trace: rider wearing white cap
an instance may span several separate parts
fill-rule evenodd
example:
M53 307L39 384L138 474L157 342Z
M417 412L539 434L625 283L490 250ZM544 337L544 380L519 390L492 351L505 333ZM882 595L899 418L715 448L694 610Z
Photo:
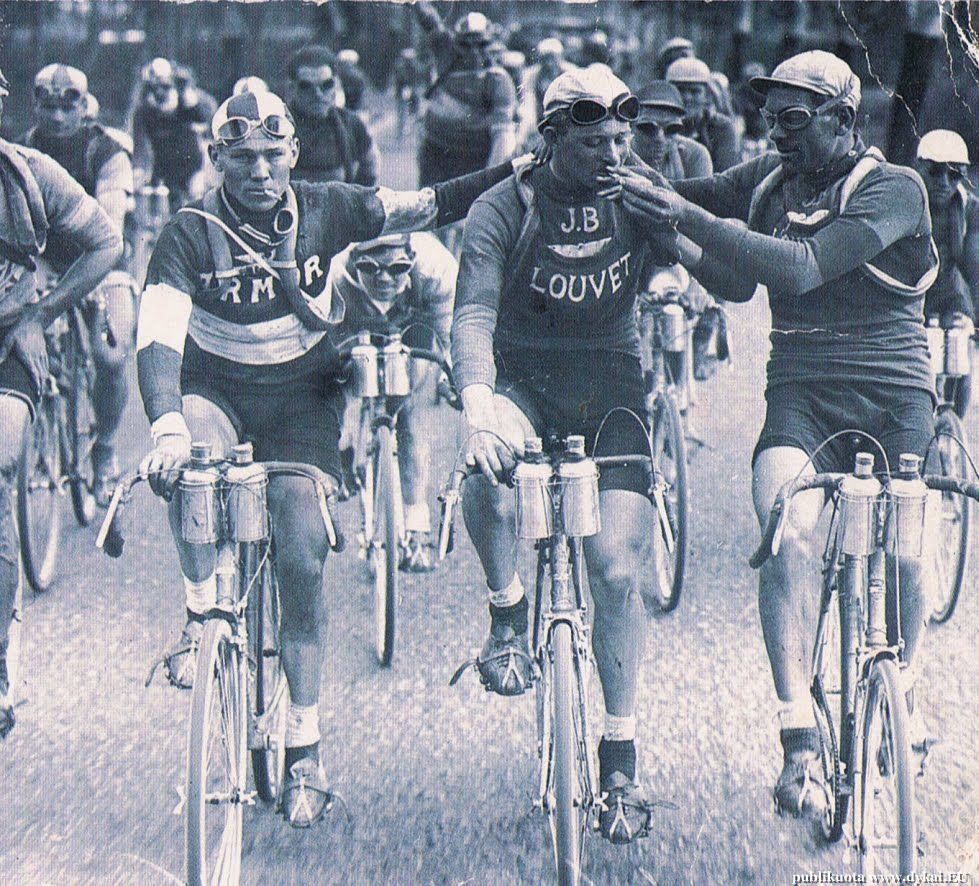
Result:
M704 145L710 153L715 171L721 172L740 161L740 147L738 134L731 117L716 110L711 104L712 74L707 64L697 58L682 57L671 63L666 70L665 79L674 84L680 93L686 109L684 134Z
M777 152L758 157L713 177L653 187L640 175L621 173L627 205L646 206L651 219L672 220L693 243L687 267L713 292L734 301L750 299L759 283L766 285L772 316L771 353L767 370L767 415L753 458L753 497L762 526L783 483L806 472L853 470L853 435L840 436L815 454L816 449L833 433L855 427L880 439L892 467L902 452L923 455L932 436L933 384L923 320L924 294L938 274L926 187L914 170L887 163L876 149L865 147L855 129L861 82L841 58L816 50L790 58L751 84L766 96L763 111ZM758 605L779 704L784 766L775 788L776 803L783 812L821 814L828 798L818 754L820 746L809 691L814 590L804 578L811 574L810 541L824 504L821 492L797 495L781 551L761 569ZM923 624L920 559L902 558L900 609L906 659L913 662Z

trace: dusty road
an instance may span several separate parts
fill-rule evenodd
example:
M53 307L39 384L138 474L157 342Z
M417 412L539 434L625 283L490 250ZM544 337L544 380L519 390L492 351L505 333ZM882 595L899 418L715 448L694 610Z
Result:
M405 580L396 666L383 672L373 664L368 590L362 565L351 551L330 560L326 582L332 620L323 678L322 724L327 770L351 808L350 824L338 812L310 832L294 832L261 806L246 813L244 873L245 883L531 884L551 881L552 868L545 821L530 809L535 775L533 700L490 697L470 678L450 691L448 676L482 639L485 611L474 553L466 540L436 574ZM651 838L625 850L588 839L585 873L592 883L786 883L810 871L853 870L843 848L819 848L801 825L775 818L769 795L780 759L770 680L758 622L754 575L746 564L758 534L750 503L749 457L763 416L762 384L768 319L763 303L734 308L735 366L706 385L697 414L698 428L711 446L696 456L691 468L693 546L687 589L677 613L651 622L639 711L641 777L662 807L656 810ZM62 883L167 884L182 878L182 819L172 814L182 779L189 696L158 682L142 688L151 661L181 628L182 603L177 568L160 503L141 492L126 557L112 562L95 551L92 530L67 530L60 579L46 595L31 599L26 618L27 696L16 730L0 748L0 879L9 884ZM921 698L931 730L944 737L918 787L920 821L928 846L921 870L979 872L979 673L974 650L979 611L976 562L954 622L928 634ZM389 122L381 121L386 183L411 184L410 140L395 142ZM445 410L437 436L438 477L447 475L458 418ZM135 403L129 414L124 460L135 461L146 443L145 419ZM356 517L353 504L340 514L349 531ZM974 410L967 424L972 440L979 438Z

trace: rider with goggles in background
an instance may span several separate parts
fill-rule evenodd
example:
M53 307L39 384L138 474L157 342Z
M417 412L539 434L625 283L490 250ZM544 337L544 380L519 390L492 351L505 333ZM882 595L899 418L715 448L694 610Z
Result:
M353 242L458 220L480 192L512 171L511 163L419 191L402 192L337 183L290 182L300 149L292 116L284 102L272 93L245 92L225 100L210 123L214 141L208 153L223 183L175 215L163 230L150 261L139 313L136 354L140 388L155 445L140 467L157 493L170 497L178 469L189 457L191 439L209 442L219 457L240 441L252 441L257 460L279 459L317 465L338 483L341 475L338 443L342 402L339 359L331 331L342 317L343 305L333 300L327 277L332 258ZM281 811L294 827L308 827L329 808L331 795L320 759L319 692L326 615L322 584L328 544L317 497L308 481L276 476L268 487L281 600L282 657L290 692ZM179 495L170 506L184 581L188 617L179 643L166 657L166 672L175 686L191 685L204 615L216 604L215 554L213 546L186 545L180 537Z
M124 144L97 123L86 120L89 94L87 77L81 70L62 64L50 64L39 71L34 80L34 126L19 139L23 144L37 149L56 160L95 199L120 231L124 228L134 189L132 160ZM107 505L119 471L115 453L116 438L128 397L127 358L132 350L135 325L135 283L123 267L124 257L88 299L85 313L90 329L91 350L96 371L93 404L96 421L96 435L91 454L94 473L94 495L99 505ZM79 255L79 247L70 241L52 235L43 256L43 265L57 277L64 273ZM100 301L104 306L104 314L95 310Z

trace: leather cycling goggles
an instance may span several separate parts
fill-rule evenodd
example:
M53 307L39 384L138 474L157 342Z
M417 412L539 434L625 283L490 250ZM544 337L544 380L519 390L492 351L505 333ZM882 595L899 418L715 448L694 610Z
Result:
M69 87L59 90L40 85L34 88L34 97L37 103L46 108L70 111L74 109L85 96L75 87Z
M580 98L573 101L567 107L555 109L541 123L542 125L556 114L563 111L567 113L572 122L581 126L589 126L598 124L612 117L621 121L632 123L638 119L640 111L640 103L638 98L630 93L626 93L613 100L612 104L608 106L601 102L590 98Z
M275 114L270 114L261 120L257 120L240 116L230 117L219 127L216 133L216 139L225 144L233 144L243 141L260 128L265 134L274 138L285 139L291 137L295 134L295 126L289 118L283 115Z
M787 107L773 113L764 108L761 109L761 115L770 129L774 129L777 123L784 131L799 131L807 128L816 117L826 112L840 103L841 97L836 95L814 109L802 105Z
M409 272L414 267L414 262L407 260L399 260L383 265L368 257L361 257L354 265L359 272L368 276L374 277L380 274L382 270L392 277L396 277Z
M947 174L949 180L955 183L962 181L967 177L967 170L963 165L954 163L925 160L922 164L929 177L937 180Z

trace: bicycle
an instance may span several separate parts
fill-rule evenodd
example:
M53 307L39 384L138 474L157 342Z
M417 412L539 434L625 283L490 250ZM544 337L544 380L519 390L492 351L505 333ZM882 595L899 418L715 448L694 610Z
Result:
M860 874L912 875L918 850L908 703L900 681L905 646L899 630L888 630L886 607L900 599L900 586L889 590L885 586L885 554L920 558L924 549L926 496L929 489L979 499L979 484L948 477L917 474L922 459L913 455L901 455L899 473L881 484L873 475L873 455L859 452L853 474L823 473L797 478L782 487L773 506L761 542L749 563L757 569L779 549L792 496L816 488L832 495L833 511L823 559L822 593L812 661L811 694L820 743L820 763L827 788L825 813L820 822L822 836L829 842L839 841L848 829L848 842L858 854ZM833 661L835 644L839 643L839 669Z
M268 804L277 803L284 776L286 720L289 694L280 652L280 610L274 558L274 542L266 495L268 478L281 475L304 477L314 483L330 545L337 550L343 545L333 523L327 500L332 488L327 476L313 466L283 462L253 462L251 443L234 446L228 459L213 459L210 444L194 443L190 465L181 470L176 494L181 495L181 535L190 544L215 544L217 552L217 595L215 608L207 614L199 644L196 674L192 691L185 788L185 873L189 884L235 884L241 878L243 807L255 804L255 796ZM111 556L121 556L124 539L119 517L141 477L136 473L128 475L116 488L96 543ZM249 790L246 753L250 755L255 790Z
M661 534L652 602L663 613L673 612L678 605L684 582L689 549L688 517L689 507L687 468L686 417L692 404L692 325L682 302L685 289L682 278L669 270L654 274L636 305L643 373L646 390L646 410L653 443L653 452L657 467L666 482L665 502L669 531Z
M17 516L20 527L20 546L27 580L35 591L42 592L49 588L56 570L62 518L60 502L64 487L68 489L76 522L83 527L89 525L97 512L93 493L94 473L91 456L96 430L94 407L95 371L83 308L75 306L54 321L47 331L50 371L41 386L41 395L33 424L27 436L18 474ZM97 292L88 297L86 304L91 311L90 321L103 330L102 335L112 338L104 298Z
M433 350L406 347L400 335L376 336L361 332L354 345L340 348L341 356L349 368L348 392L361 400L359 431L355 442L353 468L362 517L361 551L368 564L374 586L375 651L379 664L386 668L392 664L395 648L400 564L407 550L403 495L396 436L400 411L411 395L410 362L420 360L435 364L447 375L450 371L445 358ZM385 341L381 348L373 343L373 337Z
M926 456L926 471L929 467L936 473L951 477L967 477L970 470L968 442L964 426L955 409L956 392L963 379L971 373L971 339L968 329L958 325L942 330L938 317L930 317L926 328L932 365L936 378L935 438ZM971 549L972 512L968 500L946 493L941 496L942 521L948 528L940 537L937 590L939 597L928 619L933 624L943 624L950 620L954 612L965 581Z
M582 539L601 531L598 501L598 478L601 467L641 467L647 472L650 496L661 502L665 484L659 478L648 455L626 455L585 458L583 436L568 436L562 451L547 458L540 438L529 438L512 476L517 498L517 538L533 540L538 553L531 644L535 664L537 747L540 764L537 806L548 816L559 885L576 884L580 882L584 833L599 811L601 805L589 732L586 667L594 662L590 646ZM461 483L478 469L456 469L441 497L443 507L439 539L439 556L442 560L453 547L453 515L461 497ZM466 662L451 677L452 686L474 662Z
M7 633L6 665L7 671L7 692L5 696L0 696L0 713L5 706L10 710L9 715L0 714L0 739L5 738L13 728L15 723L14 711L21 701L24 681L22 670L23 627L25 612L25 578L22 560L18 557L18 572L11 615ZM15 522L14 529L18 531Z

